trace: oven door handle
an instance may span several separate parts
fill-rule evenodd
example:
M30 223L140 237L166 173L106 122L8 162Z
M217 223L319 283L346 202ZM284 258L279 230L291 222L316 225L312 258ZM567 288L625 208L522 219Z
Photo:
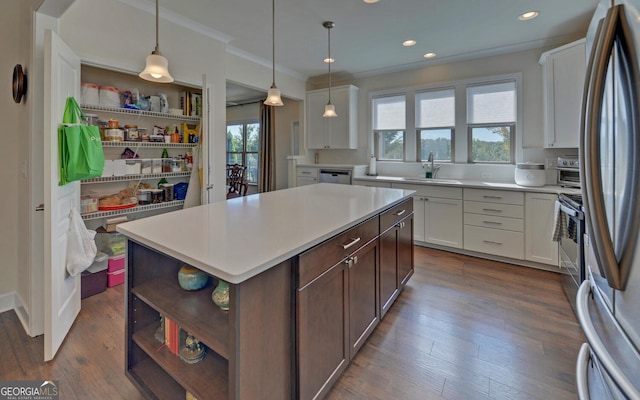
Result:
M560 208L563 213L567 214L572 217L577 218L581 220L585 217L583 213L568 207L561 203Z

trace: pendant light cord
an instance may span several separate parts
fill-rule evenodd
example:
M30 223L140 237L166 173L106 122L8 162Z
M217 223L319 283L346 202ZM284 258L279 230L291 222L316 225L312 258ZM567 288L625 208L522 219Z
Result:
M328 29L328 64L329 84L328 96L329 98L329 103L331 103L331 65L332 63L330 50L331 48L331 33L330 35L332 25L329 25L327 29Z
M155 51L158 52L159 52L159 0L156 0L156 42Z
M272 87L275 87L275 0L272 0Z

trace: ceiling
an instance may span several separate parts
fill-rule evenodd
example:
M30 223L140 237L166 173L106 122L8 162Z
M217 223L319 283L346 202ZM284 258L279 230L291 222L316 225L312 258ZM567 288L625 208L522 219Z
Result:
M275 0L275 55L277 71L289 73L304 79L326 74L327 66L322 60L327 57L328 45L327 31L321 23L328 20L336 22L331 32L331 55L336 61L332 66L332 73L342 76L360 77L403 69L417 68L432 63L442 63L515 51L563 44L584 36L598 0L380 0L372 5L359 0ZM268 0L241 0L227 1L195 0L172 1L160 0L161 13L166 18L176 15L226 42L229 49L270 67L272 60L272 3ZM541 15L530 21L518 21L519 14L531 10L539 11ZM402 47L402 41L414 38L418 43L412 47ZM428 60L422 56L428 52L438 53L435 58Z

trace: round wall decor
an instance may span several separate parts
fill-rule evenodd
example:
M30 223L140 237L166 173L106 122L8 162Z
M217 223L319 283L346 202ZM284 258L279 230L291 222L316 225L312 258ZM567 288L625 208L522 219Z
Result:
M13 76L12 93L14 102L20 103L27 90L27 78L20 64L16 64L13 71Z

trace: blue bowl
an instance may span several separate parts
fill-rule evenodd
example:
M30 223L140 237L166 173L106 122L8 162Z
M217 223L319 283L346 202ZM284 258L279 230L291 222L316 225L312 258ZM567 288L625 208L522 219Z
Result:
M181 288L188 291L193 291L201 289L205 287L208 283L209 279L209 275L202 271L196 268L187 265L183 265L180 269L178 273L178 281Z

